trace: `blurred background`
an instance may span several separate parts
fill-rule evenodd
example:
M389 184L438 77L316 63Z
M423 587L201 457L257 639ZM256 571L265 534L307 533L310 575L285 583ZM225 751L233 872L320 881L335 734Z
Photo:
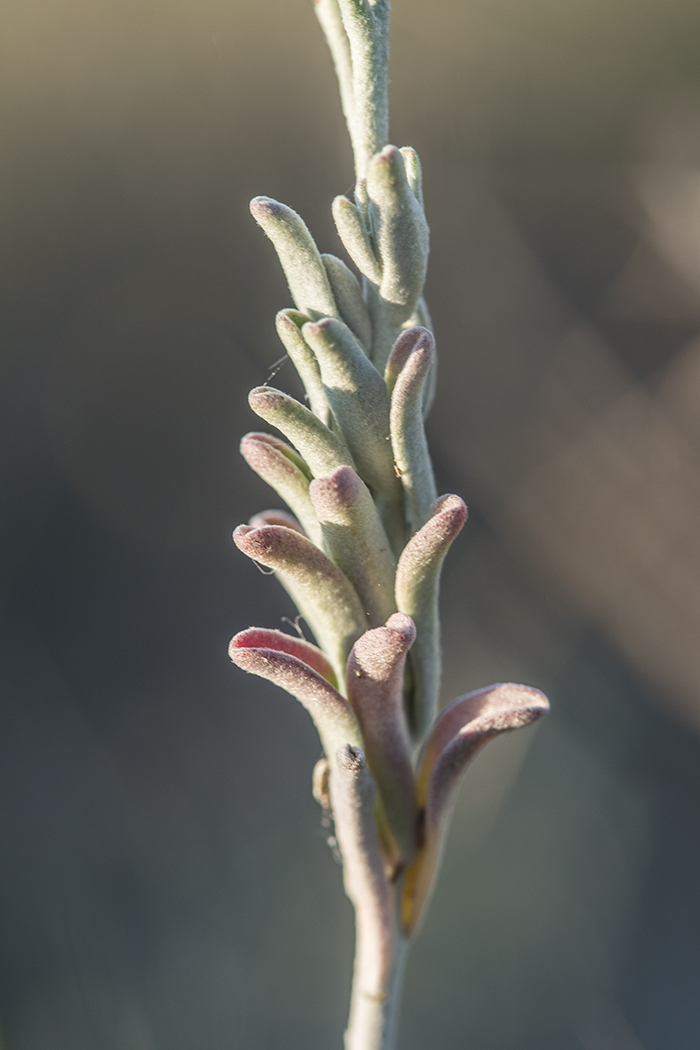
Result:
M308 717L287 695L230 667L225 651L231 634L252 624L275 627L293 611L284 594L232 547L231 528L277 500L237 456L239 436L259 426L245 399L281 356L272 318L290 300L271 247L246 212L250 196L268 193L301 212L324 251L341 252L328 211L333 195L352 189L352 165L329 61L309 0L8 0L2 5L0 251L2 259L0 793L0 1043L4 1050L318 1050L340 1047L350 981L353 920L308 787L319 746ZM392 39L392 138L421 152L433 246L428 292L442 363L430 434L440 489L465 495L471 520L447 561L444 586L445 700L496 680L524 681L548 691L554 711L539 727L491 744L467 775L436 897L410 962L400 1050L690 1050L700 1045L700 20L696 0L394 0ZM293 393L298 389L288 364L273 381Z

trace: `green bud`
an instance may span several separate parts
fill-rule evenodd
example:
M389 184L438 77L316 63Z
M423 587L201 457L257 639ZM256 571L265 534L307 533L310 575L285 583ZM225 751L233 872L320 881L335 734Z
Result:
M370 199L370 218L377 246L382 273L380 288L382 298L394 308L392 316L395 321L405 321L409 318L422 294L426 274L429 246L429 233L423 210L408 182L403 157L395 146L387 146L373 157L368 167L367 186Z
M423 328L413 328L403 333L396 342L389 359L385 376L388 389L392 390L390 420L394 460L401 475L411 532L416 532L426 520L437 495L433 471L427 444L423 420L423 388L434 359L434 341L430 332Z
M400 152L403 157L407 180L419 204L423 209L422 170L419 158L417 152L411 147L401 147Z
M318 359L326 393L335 419L346 444L352 454L356 470L369 487L377 502L392 543L402 544L404 527L403 490L394 469L389 422L389 401L384 381L367 357L345 324L334 319L326 318L303 326L303 335Z
M241 525L234 532L234 541L240 550L261 565L272 568L308 623L319 644L332 663L338 682L344 681L344 670L348 654L355 641L366 628L367 619L358 595L349 580L333 562L308 539L294 530L280 526L270 525L259 528Z
M291 294L297 308L313 318L319 316L337 316L337 311L324 266L315 243L307 227L299 215L287 206L267 197L259 196L251 201L250 208L252 215L273 243L288 282Z
M313 352L305 342L301 333L301 327L311 319L307 315L296 310L286 309L278 312L276 319L277 332L304 386L311 410L324 424L329 425L330 419L330 411L321 379L320 368Z
M324 263L341 319L346 323L368 354L371 350L372 342L372 328L368 309L362 295L362 291L358 280L342 260L330 254L321 254Z
M313 476L325 476L333 472L337 467L345 465L354 466L352 457L347 447L316 415L289 395L270 387L262 386L253 389L249 395L249 403L253 411L267 422L276 427L299 449Z
M334 561L353 583L367 614L369 625L375 627L383 624L396 609L394 591L396 565L385 530L368 489L356 473L349 467L340 467L330 477L314 479L310 486L309 493L322 533L324 547Z
M321 545L322 541L321 529L309 496L309 474L298 464L303 463L292 448L273 436L253 431L243 437L240 447L241 454L252 469L273 488L291 509L306 533L317 545Z
M333 216L339 236L348 254L361 273L377 286L381 283L381 266L366 230L358 207L344 196L338 196L333 200L332 210Z
M440 573L445 555L466 521L467 509L463 501L456 495L445 495L436 500L427 521L408 543L402 553L397 568L396 597L398 609L412 617L416 627L417 638L410 657L413 690L408 714L413 736L420 740L432 720L437 706L440 678L440 638L438 608Z

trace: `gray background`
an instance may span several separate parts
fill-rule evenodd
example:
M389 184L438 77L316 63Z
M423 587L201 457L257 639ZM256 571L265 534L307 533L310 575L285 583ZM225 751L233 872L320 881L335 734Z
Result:
M330 66L309 0L7 0L0 15L2 338L2 621L0 736L0 1026L3 1050L309 1050L340 1046L350 979L352 918L308 788L319 745L307 717L289 697L231 667L225 654L229 636L248 625L277 626L292 609L279 588L232 547L231 528L276 500L237 456L239 436L258 425L246 405L247 389L266 380L280 354L272 316L290 300L270 247L247 214L247 199L265 192L302 212L323 250L341 252L328 214L331 197L352 187L351 163ZM410 962L400 1050L692 1050L700 1039L700 600L698 596L700 475L700 20L696 0L468 0L395 0L392 39L392 138L421 152L433 246L428 292L441 355L440 387L429 430L441 490L464 494L471 519L445 566L445 699L493 681L515 679L546 689L555 710L539 727L491 745L466 777L435 902ZM297 392L288 364L273 382Z

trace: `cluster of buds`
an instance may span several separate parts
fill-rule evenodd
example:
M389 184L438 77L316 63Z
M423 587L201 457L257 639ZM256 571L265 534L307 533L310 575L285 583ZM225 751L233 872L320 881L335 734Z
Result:
M429 314L422 296L428 256L428 230L423 207L420 165L415 150L387 145L386 66L388 3L384 0L316 0L316 10L332 50L356 158L357 182L354 202L342 195L332 205L339 236L360 277L335 255L321 254L303 220L291 208L263 196L253 199L251 213L275 246L296 307L277 314L277 332L306 389L307 405L268 385L251 391L251 409L287 439L261 432L247 433L240 446L247 463L279 494L289 510L266 510L235 530L234 542L249 558L275 572L313 633L317 644L277 630L250 628L233 637L229 654L238 666L278 684L299 700L314 719L325 752L314 773L314 794L335 824L347 892L357 911L359 954L347 1046L388 1045L385 1035L367 1038L368 1030L390 1024L378 1005L390 999L401 947L415 931L432 886L455 793L463 771L477 750L495 735L532 722L548 709L546 698L536 689L510 684L495 685L460 697L437 715L441 663L438 608L439 579L444 556L466 521L467 507L457 495L437 495L423 424L434 390L436 355Z

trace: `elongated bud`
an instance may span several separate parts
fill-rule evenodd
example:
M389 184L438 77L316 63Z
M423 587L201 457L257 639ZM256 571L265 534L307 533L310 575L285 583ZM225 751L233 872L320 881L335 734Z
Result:
M350 450L358 473L369 486L378 503L392 543L399 546L403 538L403 491L394 470L389 427L389 402L384 381L362 350L346 325L332 318L326 318L321 321L304 325L303 334L319 360L322 377L331 408L347 446Z
M275 571L309 625L321 647L329 656L339 682L343 682L345 662L352 645L366 627L367 619L358 596L349 580L333 562L307 538L288 528L271 525L256 529L241 525L234 531L233 538L238 548L258 563Z
M284 442L270 435L252 431L241 440L240 451L246 461L257 474L273 488L291 509L309 537L318 545L322 543L321 531L309 494L309 477L308 468L295 451Z
M400 152L403 158L407 181L419 204L423 209L422 167L417 152L411 147L401 147Z
M263 442L270 448L274 450L290 462L303 474L306 479L310 481L312 477L311 471L308 465L303 458L294 448L281 439L265 432L250 432L242 438L241 444L248 444L248 442Z
M354 466L353 459L348 449L316 415L289 395L270 387L256 387L249 393L249 404L253 411L267 422L276 427L299 449L313 476L322 476L330 474L339 466L345 465Z
M417 638L410 659L413 682L413 692L409 714L409 720L414 736L420 739L433 718L437 705L441 667L438 607L440 574L443 560L451 544L461 530L467 518L467 507L457 495L445 495L436 500L427 521L406 546L399 560L396 584L396 597L399 610L411 616L416 626Z
M343 261L330 254L323 254L322 258L339 312L341 318L359 341L367 354L372 349L372 332L370 316L358 280Z
M424 326L416 325L401 332L393 345L385 367L384 377L388 392L392 394L398 376L416 347L424 344ZM428 335L432 336L428 329Z
M425 328L414 328L399 336L387 363L386 376L387 387L392 387L390 421L394 459L400 474L406 498L406 505L412 532L416 532L426 520L437 495L433 471L427 444L423 420L423 388L434 359L434 341L431 333Z
M311 715L318 730L327 757L333 764L338 749L349 743L361 747L361 736L357 722L348 704L331 683L304 660L310 656L303 647L295 644L295 640L278 632L269 632L254 628L239 633L231 641L229 651L231 660L244 670L264 678L281 687L298 699ZM317 659L313 654L309 658Z
M424 297L420 297L415 310L402 327L407 331L416 327L421 327L430 331L434 339L432 320ZM423 389L423 415L426 419L434 399L437 383L437 370L438 356L435 350L431 367Z
M368 489L356 473L350 467L339 467L329 478L318 478L310 484L309 494L322 530L324 548L353 584L367 613L370 626L380 626L396 610L394 592L396 565L385 530Z
M370 208L382 272L380 288L382 298L394 307L394 321L405 321L409 318L422 294L425 279L429 248L429 233L423 210L408 182L402 155L395 146L387 146L373 157L368 167L367 184L371 204Z
M298 309L311 316L336 316L337 311L324 266L312 236L300 216L290 208L268 197L258 196L251 201L250 208L252 215L273 243L288 282L292 297Z
M295 367L306 391L311 411L328 426L330 421L330 412L321 377L320 368L314 354L305 342L301 333L301 327L311 319L307 315L296 310L286 309L279 312L276 317L276 327L278 335Z
M337 682L334 670L327 657L323 651L302 637L291 635L278 630L254 627L238 633L231 643L230 650L231 659L237 662L236 654L242 648L261 650L275 650L294 657L302 662L337 688Z
M403 862L410 860L416 848L416 801L409 740L403 705L403 681L406 655L415 639L415 628L411 618L398 612L390 617L385 626L365 632L353 647L347 665L347 696L361 727L370 768L378 786L385 816L391 833Z
M378 286L381 282L381 266L364 225L359 210L356 205L344 196L338 196L333 200L332 213L339 236L348 254L360 272L374 284Z
M402 906L402 924L407 935L414 931L429 897L437 867L439 863L451 811L460 781L469 762L484 744L498 735L532 723L549 710L548 699L539 691L530 687L509 683L494 685L459 698L440 713L423 749L417 778L418 802L424 816L424 840L418 856L406 876Z
M466 764L481 746L498 734L530 724L549 710L549 702L542 692L532 687L511 683L498 683L459 697L440 712L422 749L417 776L417 785L420 804L427 807L429 824L433 824L439 819L449 795Z

